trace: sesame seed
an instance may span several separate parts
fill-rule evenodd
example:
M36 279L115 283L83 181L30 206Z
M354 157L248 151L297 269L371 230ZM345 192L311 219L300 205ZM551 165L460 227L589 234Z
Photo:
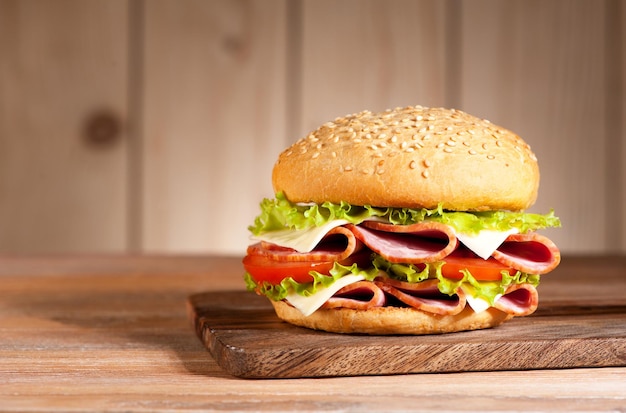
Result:
M390 142L395 143L396 143L398 138L396 137L398 136L394 135L390 138Z
M487 158L491 160L495 159L495 156L490 154L491 155L487 155Z
M496 144L498 147L502 147L503 144L502 143L499 139L498 141L497 139Z
M482 148L486 150L487 149L487 145L488 144L484 143L482 144Z
M427 168L432 166L432 161L431 161L427 159L426 158L423 162L423 165Z
M429 140L433 137L429 134L427 134L423 136L422 139L423 140Z
M472 146L471 145L469 142L465 141L463 143L464 146L468 147Z
M415 149L412 147L408 147L403 150L408 153L414 152Z
M452 140L449 141L448 142L447 140L446 145L451 146L451 147L456 146L456 142Z
M335 158L336 158L337 155L336 152L333 151L331 154L332 157Z
M471 149L467 152L471 155L474 155L478 153L474 150L472 149Z
M362 175L363 174L367 174L366 175L371 173L371 170L369 168L365 168L361 170Z
M453 149L449 147L445 147L444 150L444 152L448 153L452 153L453 151Z
M427 170L424 170L421 175L422 175L423 178L428 178L430 174Z
M435 148L439 149L443 148L445 144L442 142L441 142L435 146L437 147Z
M382 175L385 171L385 170L381 168L382 169L378 169L377 172L378 175Z
M343 167L343 171L349 172L353 170L354 169L350 166L345 166L347 167Z
M315 152L312 156L312 159L317 159L315 158L319 157L320 153L319 152Z
M380 133L382 134L379 134L377 138L380 139L384 139L388 136L384 133Z
M414 160L412 160L409 164L409 168L411 169L415 169L417 166L417 162Z

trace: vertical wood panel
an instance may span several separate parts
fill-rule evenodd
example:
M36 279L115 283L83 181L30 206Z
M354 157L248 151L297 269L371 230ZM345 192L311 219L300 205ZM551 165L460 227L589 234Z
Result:
M340 1L324 0L303 3L302 66L301 80L302 118L298 130L299 134L290 138L295 140L327 121L343 115L367 109L375 111L393 107L420 104L428 106L444 106L446 73L445 30L445 3L426 0L419 1L345 0Z
M176 1L166 0L145 2L145 77L143 101L144 182L143 205L143 244L145 251L243 253L248 243L247 227L258 213L258 205L263 196L271 196L271 169L278 153L284 146L286 115L286 7L284 1Z
M547 233L566 252L600 252L607 249L607 232L615 230L603 212L608 198L604 185L607 135L606 124L605 55L604 2L586 1L507 1L488 0L462 2L462 79L461 108L515 131L531 145L538 156L542 175L538 202L532 211L545 212L554 207L564 227Z
M620 99L615 103L619 106L618 114L617 133L617 141L621 150L619 163L621 174L620 188L617 189L621 192L621 201L619 204L622 214L621 224L622 224L620 253L626 254L626 2L619 0L614 1L616 7L612 10L616 10L618 17L616 23L616 29L617 43L619 53L618 70L618 76L619 87L616 99ZM609 85L609 87L615 87L615 85Z
M97 149L88 146L83 139L84 122L95 110L106 109L119 117L123 125L126 114L126 97L127 50L126 46L127 6L125 1L26 1L0 1L0 251L7 252L121 251L125 248L126 204L126 149L125 136L115 144Z

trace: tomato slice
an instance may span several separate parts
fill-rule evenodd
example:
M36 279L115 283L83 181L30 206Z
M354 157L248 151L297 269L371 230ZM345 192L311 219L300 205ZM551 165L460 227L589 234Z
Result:
M264 255L249 255L243 258L243 265L245 269L257 283L262 282L268 282L272 284L279 284L284 278L291 277L297 282L302 283L312 282L313 278L309 274L310 271L317 271L323 274L328 274L330 270L333 266L333 262L328 261L318 262L297 262L299 261L286 262L273 260Z
M470 256L469 254L459 253L455 252L444 258L445 263L442 267L442 275L447 278L454 279L462 279L463 277L461 270L466 269L470 272L475 279L479 281L500 281L502 278L501 271L507 271L511 274L515 274L516 270L510 267L504 265L492 257L486 260L476 256Z
M256 254L249 250L248 254L243 258L243 265L245 269L257 283L266 281L271 284L278 284L284 279L288 277L292 278L297 282L302 283L313 282L313 277L308 273L315 271L327 276L334 265L335 261L283 261L275 260L263 254ZM352 255L339 263L346 265L351 265L356 262L361 268L368 268L371 264L371 251L362 251Z

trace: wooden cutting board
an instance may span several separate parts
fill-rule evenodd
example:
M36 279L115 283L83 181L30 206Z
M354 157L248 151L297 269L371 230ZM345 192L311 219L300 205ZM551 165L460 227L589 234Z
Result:
M197 294L188 298L188 312L198 335L219 365L232 375L247 378L285 378L374 375L438 372L481 371L612 366L626 366L626 304L620 301L591 305L575 305L555 302L543 305L531 316L515 318L496 328L485 330L426 336L374 336L333 334L296 327L280 321L276 316L268 299L243 291L224 291Z

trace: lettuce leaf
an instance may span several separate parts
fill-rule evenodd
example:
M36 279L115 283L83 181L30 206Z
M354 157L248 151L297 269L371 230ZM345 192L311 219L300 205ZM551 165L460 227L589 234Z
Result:
M503 295L510 285L528 283L536 287L539 284L540 276L536 274L529 274L518 271L512 276L506 271L502 271L502 281L479 281L475 279L467 269L461 270L463 278L459 280L453 280L442 276L440 271L436 274L439 280L438 289L444 294L453 295L459 287L476 298L481 298L486 301L492 306L498 296Z
M314 280L310 283L298 283L290 277L286 278L279 284L274 285L267 282L257 284L247 272L244 276L248 290L256 292L276 301L284 299L289 292L293 291L304 296L309 296L315 293L320 285L327 287L346 274L363 275L365 279L371 281L381 275L381 271L389 277L403 281L414 282L420 282L432 278L438 278L438 290L443 294L454 295L459 287L475 297L483 299L493 305L497 297L504 294L508 287L514 284L529 283L536 287L540 281L540 276L517 271L513 276L506 271L502 271L502 281L477 281L467 269L462 270L463 279L455 280L443 277L441 269L445 265L445 261L424 264L424 269L412 264L403 264L391 263L375 253L373 259L373 267L366 270L361 269L355 264L347 266L336 263L330 272L330 276L313 271L310 273Z
M289 229L300 230L322 225L333 220L345 220L353 224L357 224L367 219L378 218L399 225L408 225L424 221L433 221L443 223L451 226L461 233L475 234L483 230L505 231L516 227L520 233L524 233L550 227L560 227L560 219L554 215L553 209L547 214L501 211L469 212L447 211L443 209L443 204L439 204L437 208L432 209L390 208L381 208L369 206L354 206L344 202L337 204L326 202L320 205L316 204L295 204L288 201L282 193L277 193L274 199L265 199L260 203L261 213L255 218L254 225L247 227L253 235L259 235L265 232Z
M309 296L313 294L317 291L318 286L328 287L338 279L348 274L361 275L367 280L371 281L377 276L379 271L374 267L365 270L358 267L356 263L350 266L346 266L335 262L333 267L330 271L330 275L324 275L316 271L311 271L309 274L313 277L313 281L309 283L298 283L290 277L284 278L280 284L272 284L268 282L256 283L249 273L245 273L244 277L248 291L254 291L275 301L279 301L285 298L289 292L293 291L303 296Z

